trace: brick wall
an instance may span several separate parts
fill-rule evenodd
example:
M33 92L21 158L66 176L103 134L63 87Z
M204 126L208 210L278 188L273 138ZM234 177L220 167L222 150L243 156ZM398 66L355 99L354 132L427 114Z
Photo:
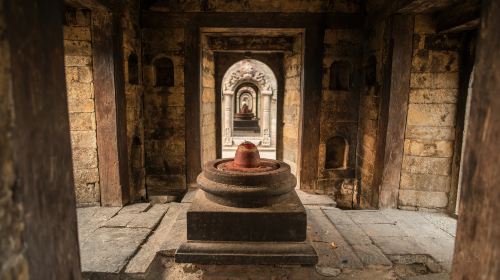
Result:
M201 153L202 162L204 163L208 161L216 159L216 116L216 110L215 71L214 53L209 48L207 43L203 41L202 62L202 71L201 75L202 83L201 109L200 113L201 117ZM206 37L204 37L205 41Z
M284 75L285 77L283 111L283 155L283 161L291 166L292 173L297 175L296 172L298 157L300 121L299 123L301 98L301 83L302 61L302 37L297 36L295 40L293 52L286 52L284 56Z
M435 28L429 17L418 15L415 19L414 39L409 102L402 169L398 204L400 208L408 209L431 208L443 209L447 206L450 187L452 162L455 132L456 107L458 88L458 54L459 42L455 37L435 34Z
M146 187L148 196L169 194L184 191L186 185L185 168L185 140L185 115L184 92L184 28L173 28L169 29L142 29L142 43L143 55L142 59L144 83L144 135L146 179ZM174 69L174 86L156 86L154 69L153 64L155 60L162 57L166 57L172 61Z
M385 54L383 52L385 24L382 22L376 26L369 32L363 57L364 75L364 80L362 83L364 87L360 96L358 138L357 161L357 174L359 186L360 198L359 204L361 208L369 208L377 206L376 197L378 193L377 186L374 186L375 159L377 152L378 132L381 88L382 84L382 67ZM367 79L373 79L368 82Z
M323 76L320 131L319 168L317 191L335 195L339 206L350 207L356 198L356 185L355 178L357 135L359 91L359 77L362 47L361 42L362 35L360 30L346 29L326 29L324 39ZM325 165L327 154L327 141L333 137L340 137L347 141L347 157L344 166L333 169ZM330 82L332 72L339 71L338 67L331 68L332 63L336 66L339 62L349 66L348 75L350 79L348 88L332 87ZM335 149L341 147L328 147Z
M141 61L141 42L139 20L140 14L139 1L128 0L124 8L122 17L123 37L123 45L124 61L123 61L125 76L126 111L127 117L127 143L129 160L130 190L130 200L133 201L143 200L146 196L145 183L144 143L144 107L143 109L144 98ZM133 71L133 66L137 66L138 81L130 80L133 73L129 73L129 69ZM137 65L129 65L130 60L131 55L137 57Z
M100 200L100 191L97 152L95 111L93 81L92 56L91 21L91 14L89 10L67 8L65 12L64 32L65 65L70 123L71 141L73 153L73 160L75 187L75 191L78 205L92 205L99 204Z

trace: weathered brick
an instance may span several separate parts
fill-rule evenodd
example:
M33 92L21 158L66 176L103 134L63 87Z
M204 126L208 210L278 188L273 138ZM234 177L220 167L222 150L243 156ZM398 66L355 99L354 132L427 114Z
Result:
M404 190L399 190L398 205L408 206L412 206L428 208L443 208L447 206L448 202L448 197L447 193L443 192L430 192L426 191Z
M402 170L410 173L421 174L447 175L450 175L451 171L451 158L441 158L423 157L409 156L405 155L403 158Z
M87 41L81 41L65 40L64 43L64 49L65 55L72 56L91 56L92 54L92 50L91 43Z
M458 72L444 72L442 73L411 73L411 77L410 84L411 88L436 89L454 89L458 88Z
M92 83L83 83L71 81L67 83L67 87L68 99L75 99L79 100L86 99L93 99L94 95L94 88Z
M70 113L77 112L93 112L95 111L94 100L92 99L84 99L78 100L72 99L68 99L68 108Z
M412 72L429 72L433 73L444 72L458 72L458 53L453 51L433 51L422 49L417 51L413 57L412 62Z
M414 174L410 173L402 172L401 177L400 188L403 189L425 191L448 192L450 189L451 176L446 176L427 174Z
M407 123L408 125L425 126L449 126L453 127L455 124L456 108L456 104L410 104L408 110Z
M410 97L409 99L410 103L446 103L455 104L457 101L458 89L411 89L410 92Z
M407 125L405 135L406 139L439 140L455 140L455 128L451 127L427 127Z
M454 142L450 141L428 140L406 139L404 145L404 153L407 155L419 156L444 157L453 157L453 147Z
M91 66L92 64L92 57L90 56L66 55L65 58L65 65L66 67L75 66Z
M88 169L75 169L74 172L74 176L75 184L100 182L99 181L99 177L98 170L97 168L92 168Z
M91 112L87 112L83 113L71 113L69 114L70 122L70 129L71 131L88 130L94 130L96 129L95 122L95 114Z
M97 168L97 150L94 148L74 148L72 153L73 159L73 164L75 169L84 169Z
M82 27L68 26L64 26L63 32L64 36L64 40L83 41L91 41L91 34L90 27Z
M91 130L92 131L71 131L70 136L71 134L71 143L73 148L97 148L96 137L96 132Z

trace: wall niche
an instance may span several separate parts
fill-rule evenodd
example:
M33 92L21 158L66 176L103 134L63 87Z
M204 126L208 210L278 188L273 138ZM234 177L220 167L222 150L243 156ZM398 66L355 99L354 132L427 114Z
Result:
M140 84L139 83L139 63L137 53L133 52L129 55L128 60L128 80L129 84L136 85Z
M343 90L348 91L351 87L351 75L352 69L351 64L347 61L334 61L330 67L330 71L329 90Z
M155 82L155 86L163 86L170 87L174 86L174 68L172 60L166 57L160 57L153 62Z
M325 168L326 169L345 169L347 165L348 141L344 137L340 136L334 136L327 139L326 144Z
M368 59L365 68L365 85L368 86L376 86L377 82L377 61L375 55L371 55Z

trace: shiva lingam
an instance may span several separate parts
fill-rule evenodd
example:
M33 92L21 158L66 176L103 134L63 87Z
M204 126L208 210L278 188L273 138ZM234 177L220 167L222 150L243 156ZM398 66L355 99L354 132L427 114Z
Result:
M234 159L219 159L207 162L197 180L200 188L187 213L187 241L178 248L175 255L176 262L210 264L293 264L312 265L317 263L318 258L314 249L306 240L307 218L305 210L294 189L296 185L296 178L291 172L289 165L281 161L260 158L258 148L252 142L244 142L237 147Z
M236 130L249 131L259 131L260 129L258 121L253 112L251 111L246 103L243 103L242 107L240 108L240 112L236 113L235 112L234 123L234 129Z

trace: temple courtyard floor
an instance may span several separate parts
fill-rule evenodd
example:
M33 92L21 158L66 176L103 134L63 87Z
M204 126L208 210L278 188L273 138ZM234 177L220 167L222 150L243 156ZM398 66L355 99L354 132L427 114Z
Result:
M120 207L91 207L77 209L82 271L85 279L299 279L368 279L372 280L385 279L448 279L451 266L456 228L456 220L443 213L437 213L395 210L342 210L335 207L335 202L326 195L310 195L298 190L299 197L307 210L308 218L308 238L320 256L317 266L280 265L210 265L176 264L173 257L176 249L186 238L186 212L190 205L195 191L189 191L180 203L176 202L154 204L142 203Z

